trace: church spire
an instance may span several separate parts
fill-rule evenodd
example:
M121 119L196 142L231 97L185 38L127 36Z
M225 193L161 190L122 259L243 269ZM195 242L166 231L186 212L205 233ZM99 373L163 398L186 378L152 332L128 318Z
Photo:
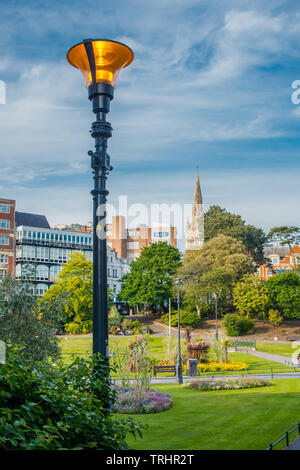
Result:
M201 191L198 170L196 176L196 182L192 212L192 220L191 225L187 220L186 229L186 250L193 250L198 249L202 247L204 242L204 218L203 203Z
M202 204L202 197L200 185L199 176L199 174L197 170L196 177L196 184L194 196L194 206L198 204Z

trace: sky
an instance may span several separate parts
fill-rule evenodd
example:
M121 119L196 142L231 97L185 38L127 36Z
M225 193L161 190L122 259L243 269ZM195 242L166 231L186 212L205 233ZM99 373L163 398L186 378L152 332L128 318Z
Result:
M120 74L108 118L114 130L109 143L109 152L114 169L108 178L109 202L117 206L119 196L128 196L128 204L192 203L196 172L198 168L205 209L214 204L241 215L246 222L261 227L266 231L274 225L299 225L299 195L300 105L292 102L293 82L300 79L300 3L295 1L235 0L131 0L37 1L0 1L0 79L6 84L6 104L0 104L0 196L17 200L17 210L45 214L51 224L88 223L91 219L92 206L90 192L92 185L90 162L86 152L94 147L89 130L94 117L81 74L66 62L66 53L71 46L86 38L107 38L123 42L133 49L135 56L133 63Z

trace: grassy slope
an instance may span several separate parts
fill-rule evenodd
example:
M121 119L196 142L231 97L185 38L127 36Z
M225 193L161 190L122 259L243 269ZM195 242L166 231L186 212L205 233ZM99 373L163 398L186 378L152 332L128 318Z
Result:
M296 425L300 418L300 379L273 380L274 386L247 390L202 392L186 389L176 385L157 385L155 389L170 393L173 399L173 409L158 414L134 416L140 422L149 426L148 430L144 430L142 439L127 438L129 445L135 449L172 449L176 450L207 449L213 450L220 449L227 450L266 449L270 442L274 442L283 435L285 431Z

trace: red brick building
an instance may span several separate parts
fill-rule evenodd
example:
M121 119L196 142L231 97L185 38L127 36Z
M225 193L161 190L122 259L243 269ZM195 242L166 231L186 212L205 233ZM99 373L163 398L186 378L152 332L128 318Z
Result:
M268 247L268 253L265 253L265 256L270 260L270 265L264 265L259 267L258 272L259 276L263 278L267 279L279 273L282 273L293 270L298 266L300 266L300 248L297 244L292 249L292 250L273 247L275 248Z
M126 220L124 216L112 216L112 224L107 224L107 244L116 252L118 257L133 260L140 256L141 252L144 247L149 247L152 243L156 243L160 241L163 241L176 248L177 247L176 228L173 226L159 224L150 228L146 225L141 225L135 228L126 228Z
M15 268L15 200L11 200L5 199L0 198L0 281L6 273L14 274Z

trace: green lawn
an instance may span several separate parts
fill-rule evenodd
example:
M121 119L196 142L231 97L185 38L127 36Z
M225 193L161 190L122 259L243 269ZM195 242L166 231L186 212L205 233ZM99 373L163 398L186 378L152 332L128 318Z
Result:
M260 351L270 353L277 354L289 357L291 358L293 353L294 353L298 348L300 353L300 347L295 345L295 343L262 343L258 342L257 344L256 342L257 350Z
M229 353L229 359L232 361L241 361L246 362L249 366L248 373L259 373L270 372L272 367L273 372L283 372L292 370L291 368L277 362L270 361L243 353L238 352ZM70 337L61 338L62 351L66 361L71 360L71 354L81 355L92 351L92 337L78 337L74 336ZM166 356L166 340L162 337L156 337L152 336L150 339L150 352L154 357L163 358ZM128 345L132 338L133 337L110 337L109 340L110 350L121 351ZM210 353L210 359L214 359L213 353ZM212 375L219 375L216 372ZM228 372L229 376L232 373ZM223 374L223 372L218 373Z
M148 429L143 431L143 437L135 440L131 437L126 440L133 449L170 450L190 450L194 449L219 450L244 450L265 449L279 438L288 430L295 426L300 419L300 379L273 380L273 386L248 390L206 392L186 389L176 385L156 385L155 389L169 393L173 399L173 407L169 410L161 413L149 415L130 415L142 423L148 425Z

